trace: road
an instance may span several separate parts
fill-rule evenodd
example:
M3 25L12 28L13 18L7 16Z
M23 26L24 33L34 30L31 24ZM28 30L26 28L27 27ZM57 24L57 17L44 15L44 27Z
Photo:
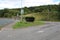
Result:
M4 18L0 18L0 26L4 26L8 24L12 23L16 20L12 19Z
M60 40L60 22L47 22L45 25L41 26L31 27L19 29L11 30L13 29L9 30L1 30L0 33L0 40Z

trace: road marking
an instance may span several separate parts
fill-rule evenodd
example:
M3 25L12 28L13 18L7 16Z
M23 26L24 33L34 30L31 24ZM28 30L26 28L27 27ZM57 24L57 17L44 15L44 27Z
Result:
M1 28L0 32L4 31L2 30Z
M1 30L0 32L2 32Z
M12 37L12 35L8 35L8 37Z
M37 33L43 33L45 31L37 31Z

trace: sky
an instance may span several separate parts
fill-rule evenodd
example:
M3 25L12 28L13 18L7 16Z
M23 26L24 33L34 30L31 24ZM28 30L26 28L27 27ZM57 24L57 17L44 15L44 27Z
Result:
M60 0L0 0L0 9L9 8L18 8L25 7L38 6L43 5L54 4L58 4L60 1Z

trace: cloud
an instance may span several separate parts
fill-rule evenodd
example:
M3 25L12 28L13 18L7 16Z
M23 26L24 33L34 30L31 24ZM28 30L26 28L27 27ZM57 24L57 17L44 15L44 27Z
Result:
M0 9L7 8L19 8L20 6L20 1L18 0L1 0L0 3Z
M24 6L30 7L30 6L39 6L39 5L58 4L59 3L59 1L55 1L55 0L0 0L0 9L2 9L2 8L20 8L20 7L24 7ZM22 4L21 4L21 1L22 1ZM21 6L22 5L22 6Z
M28 6L26 5L30 6L34 6L43 5L54 4L58 4L59 0L58 2L53 2L53 0L35 0L31 1L33 0L28 1L30 0L25 0L24 4L23 2L24 6Z

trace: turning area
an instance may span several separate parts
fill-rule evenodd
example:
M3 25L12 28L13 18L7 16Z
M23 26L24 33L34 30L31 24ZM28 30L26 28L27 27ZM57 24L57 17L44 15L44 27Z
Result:
M60 22L46 22L46 24L41 26L31 27L19 29L11 30L4 30L0 32L0 40L60 40Z

